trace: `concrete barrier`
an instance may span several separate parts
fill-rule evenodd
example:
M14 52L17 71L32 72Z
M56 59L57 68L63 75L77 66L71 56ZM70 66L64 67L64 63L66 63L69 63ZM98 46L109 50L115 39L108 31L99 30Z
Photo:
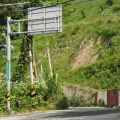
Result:
M116 106L120 106L120 91L118 91L118 97L114 98L111 99L111 96L108 95L108 92L111 91L116 91L114 90L97 90L88 88L78 87L80 86L75 87L77 86L68 85L64 85L63 87L62 85L63 91L63 92L67 97L72 99L77 98L82 98L85 102L89 103L90 102L95 105L99 105L99 101L101 100L104 101L105 106L114 107L110 105L112 103L108 101L114 100L112 101L114 102L118 101L118 105Z
M62 86L63 92L67 97L72 99L77 98L79 98L83 100L84 102L89 103L93 103L94 105L95 101L95 91L91 89L87 90L88 89L84 89L80 87L72 86L68 86L64 85L66 86Z
M107 104L107 91L102 90L97 92L98 93L97 102L98 104L99 100L103 100L106 106Z

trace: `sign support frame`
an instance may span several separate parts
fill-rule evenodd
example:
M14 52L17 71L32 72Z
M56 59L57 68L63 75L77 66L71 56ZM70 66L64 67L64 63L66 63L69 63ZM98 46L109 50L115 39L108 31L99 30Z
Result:
M45 26L44 25L44 30L40 31L42 30L34 31L29 31L29 28L28 31L21 31L21 26L20 22L29 21L27 22L39 20L43 19L44 20L44 24L46 25L46 19L47 18L35 19L28 19L14 20L10 18L12 17L7 17L7 28L6 43L7 49L6 47L7 51L6 64L6 75L7 91L6 97L7 99L7 107L9 111L11 108L10 95L11 97L11 35L22 34L35 35L31 33L39 32L39 34L45 34L58 32L62 32L62 16L61 14L61 30L59 30L60 28L58 27L60 27L59 18L60 16L58 16L58 24L57 28L59 28L58 30L50 30L50 32L46 32L46 26ZM29 48L30 46L29 53L30 61L29 65L30 71L29 70L30 74L30 79L33 91L34 89L34 85L33 70L32 52L32 47L30 43ZM12 32L11 28L11 24L14 23L18 22L16 23L18 23L18 31L16 32ZM52 72L52 66L50 60L49 50L48 49L49 62L51 75L51 77L53 73ZM46 11L46 7L44 10L45 14L44 12L44 16L45 18ZM61 13L62 11L62 6L61 8ZM49 19L48 17L47 19ZM34 94L34 91L33 92Z

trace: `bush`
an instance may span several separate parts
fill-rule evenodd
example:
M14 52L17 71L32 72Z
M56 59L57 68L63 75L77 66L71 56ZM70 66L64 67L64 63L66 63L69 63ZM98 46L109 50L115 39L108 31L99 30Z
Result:
M81 99L78 97L76 97L70 100L70 105L74 107L77 107L81 105L79 104L83 104L83 100L82 102Z
M67 109L69 106L69 101L67 97L65 96L63 96L57 103L57 105L56 105L58 109Z
M107 0L106 3L106 4L111 6L112 4L113 6L113 1L111 0Z
M105 104L104 100L100 99L98 101L98 106L103 107L105 106Z
M115 12L120 11L120 6L115 6L112 11Z
M86 16L84 10L81 10L81 14L82 18L85 18Z

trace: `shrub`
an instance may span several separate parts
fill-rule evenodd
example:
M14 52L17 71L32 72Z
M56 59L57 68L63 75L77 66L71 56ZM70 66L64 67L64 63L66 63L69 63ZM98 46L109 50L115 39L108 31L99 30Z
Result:
M74 98L70 100L70 105L76 107L80 106L80 102L81 104L80 99L79 97L75 98L77 97Z
M104 100L100 99L98 101L98 106L102 107L106 105L105 104Z
M67 97L65 96L63 96L57 103L57 105L56 105L58 109L67 109L69 106L69 101Z
M113 1L111 0L107 0L106 3L106 4L111 6L112 4L113 6Z
M115 6L112 11L115 12L120 11L120 6Z
M81 10L81 14L82 18L85 18L86 16L84 10Z

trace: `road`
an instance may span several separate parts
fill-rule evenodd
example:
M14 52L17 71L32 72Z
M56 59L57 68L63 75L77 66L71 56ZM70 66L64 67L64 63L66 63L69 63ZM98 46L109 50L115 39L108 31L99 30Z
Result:
M120 120L120 111L114 112L115 111L111 112L110 112L99 110L99 111L91 109L90 110L86 109L71 109L67 110L63 110L49 111L36 112L21 114L14 116L4 117L0 117L0 120Z

